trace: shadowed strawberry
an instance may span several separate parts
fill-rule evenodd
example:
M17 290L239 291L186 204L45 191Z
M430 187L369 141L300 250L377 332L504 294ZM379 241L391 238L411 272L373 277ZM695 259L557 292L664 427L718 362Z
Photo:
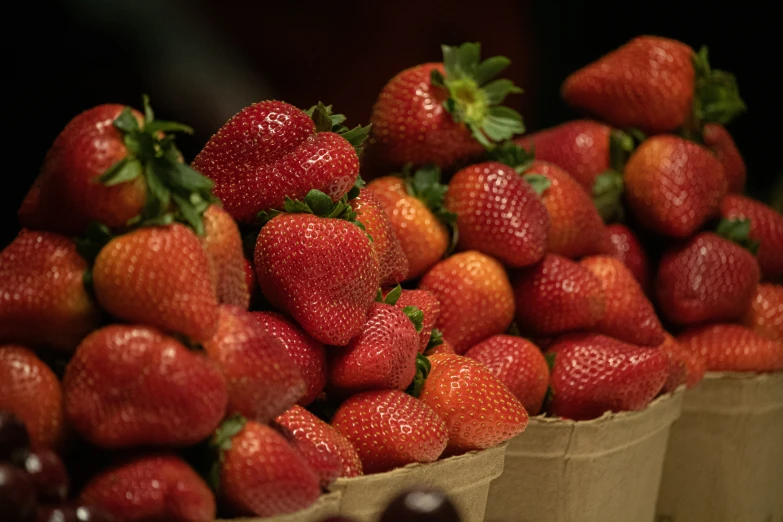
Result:
M667 356L669 360L669 375L662 389L662 393L667 393L676 390L680 385L685 384L688 389L692 388L702 380L706 371L705 364L701 356L693 352L688 351L681 346L679 342L667 332L664 332L664 340L659 347Z
M608 253L621 260L630 271L646 293L650 292L652 283L648 258L646 253L640 241L633 231L623 224L616 223L608 226L612 246L612 250Z
M773 372L783 370L783 344L758 335L751 330L740 325L730 324L713 324L688 330L678 336L677 340L684 349L702 358L705 362L707 371L753 372Z
M747 197L736 194L729 194L722 201L720 205L720 214L724 221L719 225L718 233L738 242L755 243L756 254L763 279L775 280L783 276L783 216L770 207L760 202ZM720 226L729 228L724 232Z
M759 335L783 343L783 286L772 284L758 284L750 308L743 318L743 324Z
M727 180L729 193L740 193L744 190L746 179L746 168L744 160L735 143L732 137L723 125L715 123L709 123L703 126L703 139L705 146L711 149L723 166Z
M244 309L248 308L250 301L250 293L245 271L245 260L243 252L242 239L237 225L226 211L216 205L211 205L204 214L204 222L205 234L202 240L209 262L211 277L214 284L217 298L220 303L238 306Z
M254 266L252 262L245 258L244 261L244 274L246 286L249 292L249 302L250 306L254 306L260 292Z
M372 238L373 248L378 257L380 270L380 286L387 286L394 285L406 279L408 275L408 261L386 213L377 196L367 189L361 189L358 196L350 201L352 207L356 214L356 220L363 224L368 235Z

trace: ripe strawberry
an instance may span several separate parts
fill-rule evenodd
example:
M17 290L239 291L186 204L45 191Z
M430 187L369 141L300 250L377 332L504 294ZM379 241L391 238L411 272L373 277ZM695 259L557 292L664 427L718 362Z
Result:
M368 474L383 472L417 462L433 462L441 455L446 447L448 434L444 421L427 405L415 398L402 392L394 390L360 392L343 402L333 417L332 426L352 443L361 458L364 472Z
M61 385L54 373L32 352L24 347L13 345L0 345L0 410L11 412L20 418L27 428L33 449L46 448L58 449L63 441L64 428L63 415L63 399Z
M706 148L698 144L673 135L658 135L646 139L629 158L624 171L625 195L629 207L643 226L660 234L677 238L686 238L691 236L710 218L717 212L720 202L727 190L727 180L720 161Z
M592 256L582 260L579 264L589 270L600 281L606 300L605 312L595 325L594 330L623 341L638 345L657 346L663 342L663 329L652 304L648 299L628 268L618 259L607 256Z
M697 235L683 246L675 247L665 253L660 262L656 284L656 293L660 310L672 322L679 325L689 325L699 323L738 320L749 310L759 278L758 264L752 254L740 246L713 233L705 232Z
M299 212L276 215L261 230L256 243L254 256L256 271L263 295L277 308L290 314L309 335L325 344L344 346L354 337L360 333L379 286L379 264L370 240L360 227L349 221L355 217L348 205L342 202L333 206L327 195L314 190L307 195L304 203L288 201L287 210ZM343 216L344 220L321 216Z
M446 453L452 455L487 448L501 443L524 431L528 422L528 415L523 405L505 385L484 365L466 357L454 355L432 355L430 359L432 367L421 394L420 400L434 410L445 422L448 429L448 444Z
M458 248L462 250L477 250L495 257L510 267L520 267L532 264L541 259L546 249L550 218L535 189L510 167L498 162L485 162L466 167L456 173L450 182L445 200L446 208L456 214L459 234Z
M419 309L423 314L421 331L419 333L419 352L422 354L429 344L433 329L437 323L440 313L440 303L433 293L426 290L402 290L400 295L395 304L396 307L403 309L409 306L413 306Z
M463 353L471 346L495 334L503 333L512 321L514 313L514 295L506 273L501 264L494 259L476 251L467 251L452 256L442 261L429 270L420 282L419 289L431 291L439 301L441 306L441 312L436 325L443 335L448 338L457 353Z
M306 392L306 386L298 367L281 342L268 332L252 313L231 305L222 305L220 311L220 317L215 335L203 345L209 358L216 362L226 379L229 398L227 412L237 413L257 422L266 423L285 411L303 397Z
M184 445L196 443L209 435L225 415L228 397L225 379L216 365L204 356L190 351L176 340L148 327L127 325L110 325L94 332L84 339L66 368L63 384L66 418L78 433L93 444L107 448L121 448L148 445Z
M761 372L771 372L783 370L783 344L758 335L748 328L733 324L713 324L692 329L678 336L677 340L685 349L701 357L706 362L706 371Z
M373 248L378 257L380 269L380 286L387 286L394 285L406 279L408 274L408 261L402 249L400 242L384 209L377 197L370 190L361 189L359 196L351 200L351 205L356 214L356 219L363 224L367 233L372 238Z
M746 177L746 167L742 156L737 148L735 143L732 137L723 125L715 123L707 123L703 129L703 138L705 146L713 151L723 166L727 179L729 193L742 193L745 185Z
M305 406L311 403L322 394L327 378L327 369L326 352L323 344L315 340L304 332L294 323L277 312L250 312L266 331L266 332L276 338L284 347L288 354L297 366L306 386L306 391L303 397L299 399L298 404Z
M516 320L520 329L524 332L537 336L549 336L571 331L593 328L603 316L607 307L606 298L601 283L588 269L575 262L555 254L547 254L541 262L517 272L513 279L516 308Z
M251 307L257 300L259 292L259 288L254 266L252 262L245 258L243 267L246 286L249 292L249 303Z
M442 168L479 156L485 146L508 139L524 131L521 116L513 110L499 105L508 94L522 92L510 80L493 80L510 62L504 57L494 57L479 63L480 43L465 43L458 47L442 46L444 63L427 63L404 70L391 79L383 88L373 108L371 118L374 153L386 164L397 167L409 163L420 165L433 163Z
M178 522L211 522L215 519L216 507L213 493L199 475L177 456L166 454L141 456L115 465L93 477L85 487L80 496L81 502L100 507L109 513L128 522L143 522L155 520Z
M669 375L669 360L663 351L629 344L599 334L571 334L561 338L547 351L556 354L550 383L553 393L550 409L554 415L575 420L586 420L596 418L608 411L640 410L646 407L662 388Z
M540 410L545 396L549 381L549 369L542 353L536 345L523 338L509 335L496 335L474 346L466 352L465 356L483 363L513 394L522 404L529 415L536 415Z
M783 216L770 207L756 200L736 194L728 194L722 201L720 205L720 214L723 219L729 221L738 221L749 220L749 230L746 235L752 241L758 242L757 257L762 276L766 279L774 280L783 276Z
M56 234L22 229L13 242L0 252L0 342L12 342L35 346L44 346L71 352L84 336L97 326L100 316L99 310L85 289L83 281L88 264L78 253L74 241Z
M341 124L346 118L331 114L331 106L325 107L321 104L306 112L281 101L263 101L244 108L219 129L193 161L193 167L215 182L214 192L221 200L225 209L236 220L242 223L254 223L259 212L283 208L286 197L296 200L304 198L310 190L316 189L325 193L335 202L348 193L359 175L359 160L354 146L359 146L366 136L369 128L356 128L350 131Z
M750 307L743 319L743 324L759 335L783 343L783 286L771 284L758 284Z
M669 360L669 375L662 389L662 393L668 393L677 389L680 385L685 384L688 389L692 388L702 380L706 370L704 362L700 356L692 352L685 350L675 338L671 336L668 332L664 332L664 340L658 348L665 353Z
M652 284L651 280L650 269L647 255L640 241L633 231L623 224L616 223L608 226L612 247L610 254L622 261L629 270L645 292L649 293Z
M250 301L250 294L245 272L245 260L243 252L242 240L238 227L229 214L218 205L211 205L204 214L204 222L205 234L202 240L209 262L211 277L214 285L217 298L220 303L238 306L244 309L248 308Z

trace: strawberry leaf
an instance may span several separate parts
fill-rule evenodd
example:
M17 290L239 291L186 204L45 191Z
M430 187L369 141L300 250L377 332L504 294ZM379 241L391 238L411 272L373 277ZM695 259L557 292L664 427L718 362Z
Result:
M524 174L523 178L535 191L541 197L547 189L551 186L551 180L545 176L538 174Z
M623 172L625 164L633 151L639 143L645 139L643 134L640 140L631 133L627 133L617 129L613 129L610 133L610 165L612 169L618 172Z
M526 150L512 141L505 141L497 146L486 154L488 160L499 162L513 168L517 173L522 174L528 169L535 158L534 152Z
M341 114L334 114L332 111L332 105L325 105L319 101L316 105L304 112L313 119L316 128L316 132L333 132L339 134L353 146L357 153L357 155L361 155L363 148L363 144L368 137L371 129L371 125L363 126L358 125L351 130L343 124L346 120L345 116Z
M407 306L403 308L403 311L408 317L414 325L417 332L421 332L423 325L423 313L418 307L414 306Z
M740 96L736 80L733 74L723 71L712 69L709 63L707 46L703 46L698 53L694 53L692 60L696 76L693 107L695 120L698 128L707 122L719 123L725 125L729 123L737 116L746 111L747 107Z
M232 445L232 439L243 430L246 423L246 419L240 415L232 415L225 420L217 429L214 435L210 441L210 447L214 453L214 459L210 474L210 484L214 491L220 491L220 474L225 452L231 449Z
M597 176L592 191L593 201L605 223L612 223L624 220L624 211L622 203L622 196L624 189L624 184L622 175L618 172L613 170L609 170Z
M431 331L430 339L425 349L425 354L427 353L436 347L443 344L442 332L438 329L434 327Z
M96 257L106 244L113 239L113 235L109 227L102 223L95 221L88 223L83 237L74 238L77 250L80 254L88 263L88 265L92 265Z
M751 219L722 219L719 223L716 229L717 234L741 246L751 252L752 254L757 255L760 244L759 240L755 240L750 237L751 223Z
M339 215L344 211L344 207L340 207L341 203L339 201L336 205L332 200L331 197L319 190L314 189L309 191L305 198L305 203L311 210L313 214L320 216L335 217ZM334 212L339 209L339 212Z
M383 301L384 303L392 306L396 304L402 293L402 287L398 284L388 293Z
M131 181L141 176L143 168L140 162L136 159L130 159L126 157L120 160L113 165L102 175L97 178L97 180L107 186L112 186Z
M431 370L431 364L427 357L421 354L417 354L416 359L416 373L412 382L406 390L406 393L416 398L420 396L427 378Z

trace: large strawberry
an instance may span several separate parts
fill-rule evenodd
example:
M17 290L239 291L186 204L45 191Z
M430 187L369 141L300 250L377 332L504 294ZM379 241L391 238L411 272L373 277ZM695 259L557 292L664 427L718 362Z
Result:
M11 244L0 252L0 342L15 342L36 346L41 345L64 351L72 351L84 336L97 326L100 316L98 309L83 285L87 263L79 254L73 241L60 235L23 229Z
M394 390L384 391L369 391L355 395L344 402L336 412L332 421L332 426L352 443L360 456L365 473L379 473L416 462L434 462L446 448L448 434L444 421L427 405L415 398L402 392Z
M736 145L732 137L723 125L716 123L709 123L703 126L703 140L705 145L713 151L723 166L727 180L729 193L741 193L744 189L746 178L746 167L743 158Z
M651 276L648 258L646 253L640 241L634 232L623 224L616 223L608 226L612 248L610 254L622 261L631 272L644 291L647 293L651 290Z
M247 310L250 302L250 293L245 273L245 260L243 252L242 238L237 225L228 213L219 206L211 205L203 215L205 233L202 241L209 261L210 271L218 302L238 306Z
M354 146L359 146L370 129L358 127L350 131L343 125L344 117L331 114L331 106L326 107L319 103L307 113L289 104L278 101L263 101L242 109L213 135L191 164L195 169L214 181L214 192L221 200L228 213L239 222L252 223L259 212L283 208L286 198L303 199L311 189L316 189L326 193L334 202L343 197L353 186L359 174L358 156Z
M408 262L399 240L383 207L377 197L371 190L361 189L358 196L350 201L352 207L356 214L356 220L362 223L368 235L372 238L373 248L379 258L380 278L381 287L394 285L406 279L408 275Z
M148 327L125 325L112 325L93 332L81 343L66 369L63 387L67 420L81 436L99 447L119 448L149 445L185 445L195 443L209 436L225 415L228 398L225 378L214 363L201 354L192 352L176 340Z
M419 335L419 352L423 353L428 347L435 326L440 316L440 303L433 293L426 290L417 289L413 290L402 290L394 305L405 310L406 307L413 306L419 309L422 313L422 326Z
M720 205L720 213L722 218L735 226L740 225L742 237L737 239L747 239L758 244L757 256L760 269L763 278L773 280L783 277L783 216L770 207L756 200L737 194L729 194L722 201ZM739 230L733 230L736 234Z
M509 93L522 92L510 80L494 79L510 62L506 57L494 57L480 62L480 43L465 43L458 47L442 46L444 63L426 63L400 72L383 87L373 108L371 119L372 126L373 152L381 162L390 166L401 166L407 163L422 164L433 163L443 168L480 155L485 146L508 139L524 130L521 117L517 112L499 105Z
M101 472L90 480L81 493L80 500L87 504L97 506L126 522L146 522L154 520L177 522L212 522L215 518L216 507L214 495L202 478L180 458L169 454L154 454L134 458L114 465Z
M713 324L692 329L678 336L677 340L684 348L701 357L705 362L707 371L758 372L773 372L783 370L783 344L760 336L749 329L740 325L730 324Z
M752 302L751 307L745 315L742 322L756 333L760 335L777 341L783 343L783 286L772 284L759 284L756 289Z
M663 393L671 392L677 389L680 385L685 384L688 389L692 388L702 380L706 371L704 359L700 355L683 348L679 342L672 336L668 332L664 332L664 341L659 345L658 349L664 352L667 356L669 360L669 374L665 383L662 389Z
M292 315L307 333L317 340L326 344L344 346L360 332L376 294L380 279L378 259L365 232L354 221L355 215L344 201L333 204L329 196L316 190L309 192L304 202L286 201L286 213L276 215L262 228L256 243L254 257L259 284L264 295L275 307Z

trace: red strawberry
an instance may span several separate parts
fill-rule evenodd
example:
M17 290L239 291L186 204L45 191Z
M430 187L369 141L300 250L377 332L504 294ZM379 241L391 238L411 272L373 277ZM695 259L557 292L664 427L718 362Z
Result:
M85 289L83 281L87 264L79 254L73 241L57 234L31 231L23 229L11 244L0 252L0 342L15 342L36 346L40 345L71 352L84 336L97 326L100 314L95 304Z
M209 261L210 271L219 303L238 306L244 309L248 308L250 300L250 294L245 272L245 262L241 236L236 224L227 212L217 205L211 205L204 214L204 222L205 234L202 240Z
M195 471L179 458L173 455L146 455L113 466L91 479L82 492L80 498L82 502L100 507L109 513L128 522L145 522L155 520L177 522L212 522L215 518L216 509L214 494Z
M98 253L93 270L93 283L98 302L110 313L121 319L157 327L168 332L182 333L198 341L205 341L214 334L218 318L218 305L211 279L209 261L198 237L192 231L179 223L164 227L145 227L113 239Z
M203 345L207 355L218 364L226 379L229 397L228 413L238 413L257 422L266 423L285 411L303 397L306 391L306 386L298 367L281 342L268 332L252 313L231 305L222 305L220 312L220 317L215 335Z
M723 125L715 123L704 124L703 133L704 144L713 151L723 166L727 179L729 193L741 193L744 189L746 178L746 167L742 156L737 148L735 143L732 137Z
M441 342L433 345L430 343L425 351L425 355L429 357L436 354L452 355L456 355L453 345L446 339L441 339Z
M651 287L651 278L649 264L647 256L638 238L627 226L617 223L608 226L612 246L611 255L622 261L631 272L644 291L648 293Z
M783 286L771 284L759 284L756 289L752 302L751 307L745 315L742 323L759 335L783 343Z
M766 279L774 280L783 276L783 216L770 207L756 200L736 194L729 194L722 201L720 205L720 214L723 219L729 221L738 221L749 220L749 230L746 235L749 239L758 243L757 257L762 276Z
M529 415L536 415L540 411L549 382L549 371L546 360L538 347L529 341L520 337L505 335L496 335L474 346L466 352L465 356L483 363L514 395L522 404Z
M512 321L514 312L514 298L512 289L502 265L492 258L476 251L469 251L454 255L442 261L429 270L420 282L419 288L433 293L440 303L441 311L436 327L448 338L457 353L463 353L471 346L493 335L504 332Z
M558 340L548 351L556 354L550 382L553 394L550 410L555 415L575 420L586 420L596 418L608 411L640 410L646 407L662 388L669 375L669 360L663 351L629 344L599 334L571 334Z
M704 362L700 356L692 352L685 350L675 338L671 336L668 332L664 332L664 340L659 347L668 357L670 366L669 375L662 389L663 393L671 392L677 389L680 385L685 384L688 389L692 388L702 380L706 370Z
M244 273L246 286L249 292L249 301L250 305L253 305L258 297L259 292L259 288L254 266L252 262L247 259L244 259Z
M380 473L412 463L419 462L425 463L436 461L447 446L447 429L442 419L427 405L415 398L402 392L394 390L365 392L355 395L344 402L336 412L332 421L332 426L352 443L360 456L365 473Z
M225 415L228 397L225 379L215 364L204 356L190 351L176 340L148 327L125 325L111 325L91 333L80 345L67 367L63 381L66 418L80 435L98 447L119 448L148 445L192 445L210 435Z
M429 344L433 329L437 322L440 315L440 303L433 293L426 290L402 290L400 295L395 304L396 307L403 309L409 306L415 306L423 313L422 328L419 334L419 352L422 354Z
M507 265L513 267L527 266L540 260L546 250L549 225L547 211L534 188L519 176L514 169L498 162L485 162L464 168L456 173L450 182L445 201L446 207L457 215L457 226L459 233L458 247L462 250L477 250L495 257Z
M394 285L406 279L408 275L408 261L402 249L400 242L384 209L377 197L369 190L362 188L359 195L350 202L356 214L356 219L364 225L366 231L373 241L373 248L378 257L380 270L380 285L385 286Z
M727 190L727 180L720 161L706 148L694 142L672 135L658 135L647 139L636 149L627 162L624 173L625 192L628 206L643 226L660 234L677 238L686 238L692 235L710 218L717 212L720 202Z
M374 153L386 164L397 167L407 163L419 165L433 163L443 168L480 155L484 145L505 140L524 131L520 114L506 107L498 106L508 94L522 92L508 80L492 80L510 63L505 57L495 57L479 63L480 43L465 43L458 47L442 46L444 58L442 63L426 63L400 72L384 86L373 108L371 118Z
M583 259L580 264L589 270L600 281L606 300L606 310L594 327L596 331L623 341L638 345L656 346L664 342L663 329L652 305L628 268L618 259L606 256L594 256Z
M696 236L683 246L675 247L665 253L660 262L656 285L658 304L662 313L675 324L682 325L740 319L749 309L759 278L758 264L752 254L740 246L713 233L705 232Z
M369 130L357 128L347 134L347 128L339 124L345 119L331 113L331 108L319 104L307 113L289 104L278 101L264 101L244 108L227 122L207 143L193 161L193 167L215 182L214 192L221 200L226 211L239 222L252 223L259 212L283 208L286 196L295 200L304 198L310 190L317 189L325 193L334 201L340 200L353 186L359 174L358 156L353 144L359 145Z
M538 336L549 336L571 331L593 328L603 316L606 309L606 298L601 283L589 270L566 258L549 253L540 263L517 272L513 279L516 307L516 319L520 328L523 332Z
M303 405L308 405L322 394L327 378L327 371L326 352L323 344L315 340L304 332L294 323L280 314L273 312L252 312L253 317L263 326L267 333L276 338L285 348L288 354L293 360L306 384L306 393L297 403Z
M712 324L687 331L677 337L678 342L687 350L703 358L706 364L706 371L761 372L771 372L783 370L783 344L758 335L748 328L733 324Z
M528 415L523 405L503 383L495 377L487 367L469 358L455 355L432 355L430 359L432 367L419 399L434 410L445 422L448 429L448 446L446 452L451 455L490 447L501 443L524 431L528 422Z
M20 418L26 426L33 449L44 448L59 448L63 440L64 429L63 414L63 399L61 385L53 371L31 351L20 346L10 345L0 345L0 410L11 412Z

